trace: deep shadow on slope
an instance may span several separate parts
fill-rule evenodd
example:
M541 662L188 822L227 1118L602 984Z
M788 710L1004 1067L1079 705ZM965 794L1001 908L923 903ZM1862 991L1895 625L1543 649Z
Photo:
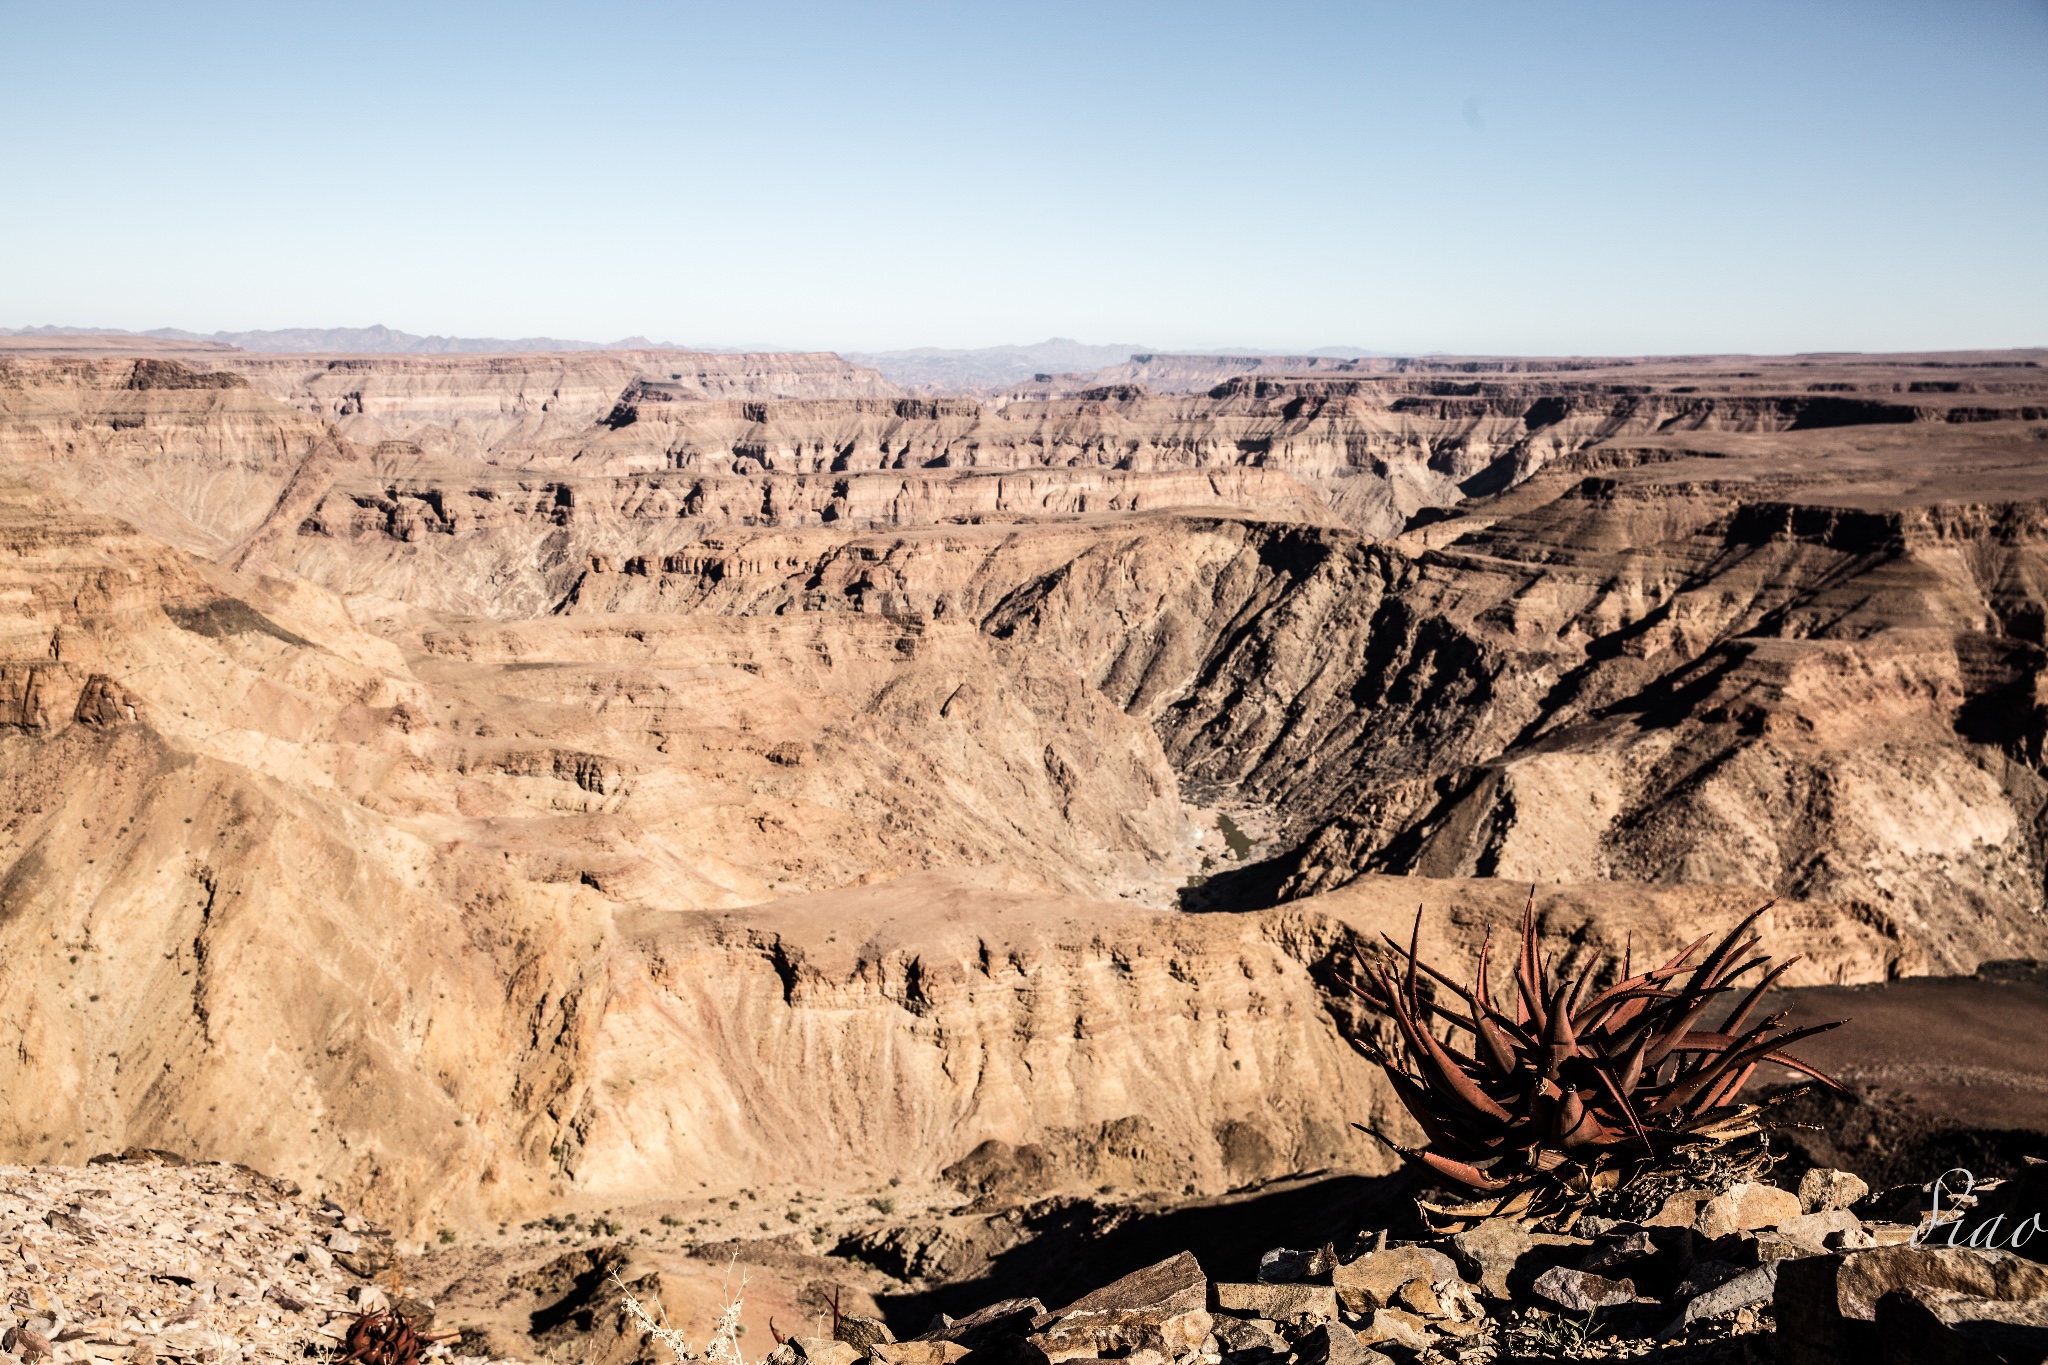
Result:
M1184 1250L1193 1252L1212 1280L1253 1280L1261 1252L1275 1246L1305 1247L1334 1242L1343 1247L1362 1231L1412 1220L1417 1181L1405 1172L1380 1177L1310 1176L1171 1210L1124 1215L1083 1202L1050 1214L1031 1238L997 1257L988 1275L923 1292L876 1297L890 1325L900 1336L923 1330L936 1312L960 1316L1005 1297L1036 1296L1050 1307L1059 1307L1106 1283Z

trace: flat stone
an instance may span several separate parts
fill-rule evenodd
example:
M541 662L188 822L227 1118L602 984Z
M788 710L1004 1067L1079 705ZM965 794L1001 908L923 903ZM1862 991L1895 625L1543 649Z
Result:
M852 1365L862 1358L860 1352L851 1344L837 1339L816 1337L795 1337L788 1343L796 1348L799 1356L810 1365Z
M1637 1229L1628 1233L1599 1240L1580 1261L1578 1269L1600 1273L1614 1267L1638 1262L1656 1257L1661 1249L1649 1232Z
M964 1317L939 1323L920 1335L917 1339L955 1342L973 1352L1004 1338L1021 1338L1030 1331L1033 1320L1045 1313L1044 1305L1035 1296L1002 1300L985 1306Z
M1304 1259L1306 1254L1284 1247L1275 1247L1262 1253L1257 1273L1259 1281L1270 1283L1288 1283L1297 1281L1305 1277Z
M1249 1320L1231 1317L1217 1317L1211 1330L1223 1352L1233 1355L1286 1355L1289 1350L1288 1344L1266 1327Z
M1374 1311L1367 1323L1357 1330L1357 1339L1367 1347L1389 1343L1417 1353L1431 1348L1432 1340L1428 1322L1414 1314L1398 1308L1382 1308Z
M1802 1175L1797 1195L1804 1213L1811 1214L1845 1209L1870 1194L1867 1183L1850 1172L1826 1168L1814 1168Z
M1536 1295L1572 1313L1588 1313L1636 1300L1637 1295L1634 1283L1626 1279L1612 1279L1587 1271L1555 1266L1544 1272L1535 1280L1534 1289Z
M1302 1320L1327 1321L1337 1317L1337 1291L1330 1286L1295 1283L1216 1283L1214 1287L1216 1307L1225 1312L1291 1323Z
M1193 1254L1184 1252L1122 1278L1053 1313L1039 1315L1031 1324L1036 1330L1029 1340L1051 1363L1084 1356L1125 1355L1142 1348L1157 1349L1173 1359L1197 1348L1209 1332L1214 1320L1208 1310L1209 1284Z
M1738 1232L1771 1228L1802 1213L1799 1198L1792 1193L1759 1183L1745 1182L1714 1196L1702 1205L1693 1225L1695 1235L1710 1241Z
M1482 1316L1477 1318L1459 1320L1449 1319L1430 1323L1434 1331L1456 1338L1472 1337L1489 1329L1489 1321Z
M1703 1190L1688 1190L1674 1193L1666 1198L1657 1213L1643 1223L1643 1227L1666 1227L1691 1228L1697 1219L1700 1209L1712 1196L1711 1192Z
M1861 1220L1846 1208L1839 1207L1802 1214L1786 1220L1778 1226L1777 1231L1781 1236L1808 1243L1816 1247L1825 1246L1829 1234L1859 1232L1863 1230Z
M1687 1301L1702 1294L1742 1273L1743 1267L1727 1262L1709 1259L1694 1263L1673 1291L1671 1297L1674 1301Z
M1434 1284L1459 1277L1458 1265L1452 1258L1433 1248L1406 1246L1372 1252L1332 1269L1332 1285L1342 1306L1361 1315L1392 1304L1403 1286L1419 1278Z
M1507 1219L1494 1218L1485 1220L1475 1227L1450 1238L1452 1253L1460 1268L1477 1281L1482 1292L1496 1299L1509 1299L1508 1278L1520 1260L1536 1244L1524 1226Z
M1459 1278L1449 1277L1434 1282L1432 1289L1448 1323L1484 1322L1487 1317L1485 1307L1472 1287ZM1438 1330L1448 1330L1444 1323L1438 1323Z
M870 1348L869 1357L880 1365L951 1365L970 1353L968 1348L955 1341L937 1340L913 1340L901 1342L880 1342Z
M1430 1282L1426 1279L1418 1278L1401 1287L1393 1305L1427 1319L1440 1319L1448 1316Z
M1659 1339L1668 1339L1680 1335L1691 1323L1724 1315L1771 1300L1776 1286L1780 1262L1773 1261L1734 1276L1714 1288L1687 1301L1681 1314L1659 1334Z
M1824 1254L1826 1249L1818 1244L1786 1236L1781 1231L1766 1230L1740 1235L1741 1253L1737 1259L1745 1266L1762 1265L1773 1261Z

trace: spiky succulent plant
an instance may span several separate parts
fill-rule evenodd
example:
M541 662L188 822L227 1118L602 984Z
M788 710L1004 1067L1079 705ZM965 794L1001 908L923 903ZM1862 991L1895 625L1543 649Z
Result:
M1751 930L1768 905L1745 918L1693 967L1704 937L1656 969L1636 974L1626 956L1617 981L1595 990L1596 961L1571 977L1554 971L1538 945L1533 895L1523 917L1512 1015L1496 1005L1488 974L1491 935L1481 944L1472 988L1462 986L1418 957L1421 911L1408 948L1388 938L1389 954L1364 966L1365 983L1344 983L1392 1019L1403 1045L1395 1055L1367 1038L1352 1039L1362 1053L1383 1067L1400 1099L1428 1137L1427 1146L1413 1151L1373 1134L1437 1174L1483 1196L1577 1194L1759 1131L1767 1124L1766 1106L1739 1104L1736 1099L1760 1063L1772 1062L1841 1089L1835 1081L1781 1050L1790 1043L1837 1026L1840 1021L1785 1031L1781 1013L1750 1027L1750 1015L1797 958L1773 966L1767 955L1749 956L1761 939ZM1710 1007L1758 968L1763 972L1717 1028L1704 1027ZM1469 1036L1469 1051L1454 1045L1460 1031ZM1424 976L1443 989L1424 991ZM1439 1038L1433 1021L1450 1024Z

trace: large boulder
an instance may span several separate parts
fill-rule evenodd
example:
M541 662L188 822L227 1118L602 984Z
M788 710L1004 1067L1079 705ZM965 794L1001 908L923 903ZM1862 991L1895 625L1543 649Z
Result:
M2048 1358L2048 1298L2006 1302L1949 1291L1917 1287L1885 1294L1875 1306L1875 1328L1883 1365L2037 1365Z
M2048 1298L2048 1268L2008 1252L1903 1244L1775 1262L1777 1277L1774 1295L1779 1365L1865 1365L1879 1357L1880 1336L1876 1322L1878 1304L1887 1294L1931 1291L2008 1304Z

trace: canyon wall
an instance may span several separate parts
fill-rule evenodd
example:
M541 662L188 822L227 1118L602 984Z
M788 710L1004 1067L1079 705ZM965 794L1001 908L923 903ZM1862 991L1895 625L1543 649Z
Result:
M250 1161L416 1226L615 1200L669 1183L934 1179L985 1141L1045 1148L1054 1185L1210 1192L1309 1167L1387 1168L1350 1121L1401 1122L1342 1029L1367 1026L1335 979L1426 902L1425 940L1456 962L1517 915L1530 886L1555 949L1601 959L1673 945L1772 899L1771 948L1808 954L1796 981L1865 981L2043 954L2044 389L2035 357L1559 367L1502 373L1239 376L1198 395L1129 391L1025 401L717 393L635 373L563 410L432 440L513 392L438 360L405 434L353 441L345 417L267 394L251 374L158 358L0 363L0 996L17 1047L0 1055L0 1156L47 1161L140 1143Z

